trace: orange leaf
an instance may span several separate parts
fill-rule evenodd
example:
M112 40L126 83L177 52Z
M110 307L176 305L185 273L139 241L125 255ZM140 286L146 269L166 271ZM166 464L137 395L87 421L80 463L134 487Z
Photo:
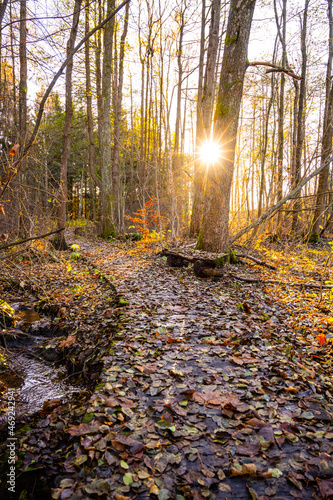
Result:
M18 150L19 150L20 146L19 144L15 144L11 149L9 153L9 155L14 156Z
M322 346L327 344L325 343L327 343L325 334L322 333L318 335L317 336L316 338L317 340L320 344Z

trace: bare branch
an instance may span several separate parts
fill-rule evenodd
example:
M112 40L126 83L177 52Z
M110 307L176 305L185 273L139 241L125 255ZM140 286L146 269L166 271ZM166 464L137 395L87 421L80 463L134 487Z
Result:
M327 165L333 161L333 156L332 156L317 169L301 181L295 189L293 190L286 196L267 211L255 221L240 231L234 236L230 239L230 243L232 243L238 239L252 229L256 227L261 224L265 220L273 216L276 211L301 190L304 185L308 183L311 179L320 173Z
M0 246L0 250L3 250L11 247L20 245L28 241L30 241L44 238L53 234L55 234L65 230L65 227L58 229L47 233L42 235L34 236L36 237L31 237L19 240L6 245Z
M99 24L88 33L76 46L63 63L58 71L53 78L50 84L46 90L40 103L35 125L30 137L27 143L23 149L18 159L13 164L11 167L12 172L4 186L0 195L0 199L2 198L9 184L19 170L22 160L26 157L29 150L33 144L37 136L44 110L45 104L55 84L70 60L71 60L76 53L93 34L100 29L126 5L131 0L125 0Z
M257 66L263 66L273 68L271 69L266 71L266 74L274 72L281 72L297 80L302 80L302 77L299 76L292 72L290 69L284 68L275 64L266 62L256 61L252 61L254 62L249 62L247 66L249 67L252 66L252 67Z

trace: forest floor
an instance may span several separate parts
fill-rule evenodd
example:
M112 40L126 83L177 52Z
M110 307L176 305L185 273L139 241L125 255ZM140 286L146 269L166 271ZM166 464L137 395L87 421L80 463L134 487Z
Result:
M228 499L333 499L333 409L332 356L333 309L331 291L310 286L330 283L330 247L259 247L252 254L276 266L276 271L250 263L225 266L225 276L219 279L196 279L191 268L172 268L150 248L140 243L111 243L81 238L70 242L79 245L79 250L54 254L54 258L36 258L37 252L10 270L12 289L8 288L8 279L1 282L1 298L9 303L22 298L31 301L41 314L49 314L53 332L38 352L53 350L66 364L70 374L80 375L86 387L63 403L60 399L45 402L43 408L29 416L18 416L16 426L16 493L2 498L81 499ZM1 429L0 491L7 489L8 432L5 422ZM236 280L228 273L248 278L260 278L260 283Z

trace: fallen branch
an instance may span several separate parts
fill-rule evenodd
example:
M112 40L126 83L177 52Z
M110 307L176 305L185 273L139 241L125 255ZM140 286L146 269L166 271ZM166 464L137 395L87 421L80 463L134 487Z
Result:
M256 279L239 276L229 273L229 276L235 279L246 282L251 283L260 283L264 285L267 284L277 284L281 286L291 286L308 288L323 289L332 289L333 287L333 286L327 286L319 284L309 283L303 283L295 282L289 283L283 282L276 280L263 280L255 278Z
M58 229L39 236L31 237L16 241L6 245L0 246L0 250L3 250L11 247L20 245L28 241L30 241L44 238L53 234L55 234L65 230L65 227Z
M298 193L302 188L306 184L314 177L320 173L327 165L333 161L333 156L332 156L317 169L301 181L295 189L293 190L286 196L272 207L263 214L255 221L240 231L234 236L230 238L230 243L232 243L238 239L252 229L259 225L265 220L270 217L274 215L274 213L290 199Z
M257 264L261 266L263 266L273 270L276 270L276 267L263 261L251 256L247 254L238 254L237 252L237 257L244 258L254 261Z

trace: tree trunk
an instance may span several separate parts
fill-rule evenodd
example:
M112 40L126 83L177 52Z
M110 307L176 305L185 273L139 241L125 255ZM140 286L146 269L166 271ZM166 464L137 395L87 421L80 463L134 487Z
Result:
M321 163L324 163L330 155L332 149L333 129L332 125L333 117L333 84L331 83L332 75L333 53L333 23L332 0L328 0L329 41L329 53L326 76L326 98L324 115L323 134L322 140ZM324 226L324 216L327 205L329 201L328 198L329 184L328 186L330 163L322 171L319 176L316 203L316 207L313 219L313 227L312 232L319 235Z
M26 0L20 0L20 43L19 47L20 69L19 98L19 142L21 150L23 150L26 142L27 128L27 55L26 44L27 28L26 23L27 13ZM19 204L20 208L19 213L19 230L21 237L26 237L30 231L28 207L29 199L28 201L27 171L26 173L27 164L25 160L19 175Z
M219 144L223 152L223 156L217 164L209 166L207 177L207 183L204 196L204 206L202 222L197 247L199 249L215 252L223 252L227 250L229 245L229 228L228 230L230 196L234 165L236 141L240 108L242 97L244 76L247 66L247 51L255 3L255 0L241 0L237 3L233 2L230 7L220 81L216 105L214 138Z
M89 171L91 177L97 186L101 189L101 181L97 176L95 170L95 146L93 124L92 101L91 74L90 76L90 42L88 39L85 44L85 61L86 83L86 95L87 117L87 123L89 143L88 154ZM89 0L86 0L85 21L85 35L89 34Z
M214 92L216 63L219 39L220 5L220 0L212 0L211 11L211 17L206 67L203 86L198 93L197 120L196 144L197 151L202 143L210 137L211 129L213 105L214 105ZM199 233L202 214L202 208L204 187L205 167L198 157L196 161L194 188L194 197L191 221L190 234L192 237ZM203 10L202 15L202 24L204 27L205 19L205 14ZM200 57L204 52L204 45L202 43ZM203 59L198 63L203 65Z
M284 148L284 109L285 101L284 103L285 95L285 75L282 71L280 79L280 91L278 107L278 156L277 161L278 165L277 172L277 201L282 200L283 188L283 170ZM281 64L284 69L287 65L286 36L286 28L287 24L286 19L287 7L287 0L283 0L282 13L282 28L280 31L276 9L276 0L274 0L274 6L276 18L276 24L277 24L280 37L280 41L282 46L282 57ZM279 211L277 221L277 229L280 227L282 219L282 212Z
M307 19L309 0L305 0L301 36L302 69L301 74L302 79L300 83L298 104L297 121L297 134L296 138L295 161L292 182L293 188L299 184L301 177L301 165L302 153L305 131L305 116L306 94L306 80L307 58L306 46L307 26ZM292 230L297 233L299 230L299 212L301 205L298 194L294 207L295 211L293 216L292 225Z
M111 113L111 85L112 63L113 36L114 28L114 17L107 24L104 30L104 47L103 62L102 85L102 106L101 129L101 142L100 146L102 187L101 193L102 203L102 236L107 237L115 234L115 229L113 221L113 198L111 168L111 121L110 117ZM107 16L114 8L115 4L115 0L107 0Z
M113 153L112 174L113 186L114 208L114 219L117 230L120 230L122 225L121 209L119 187L119 179L120 175L119 170L120 133L121 117L122 95L124 66L125 44L126 36L127 36L128 22L129 4L127 4L125 10L124 25L120 43L118 78L115 92L114 109L114 140Z
M61 159L60 186L60 203L58 215L57 225L59 229L65 227L66 223L67 191L67 178L68 162L70 151L70 143L71 123L73 114L72 95L72 84L73 58L71 58L66 67L65 89L65 117L64 128L63 151ZM69 39L67 43L67 58L72 51L73 51L77 34L79 21L80 11L82 0L75 0L72 25ZM64 232L61 232L56 235L54 242L55 247L59 250L66 250L68 247L65 237Z

